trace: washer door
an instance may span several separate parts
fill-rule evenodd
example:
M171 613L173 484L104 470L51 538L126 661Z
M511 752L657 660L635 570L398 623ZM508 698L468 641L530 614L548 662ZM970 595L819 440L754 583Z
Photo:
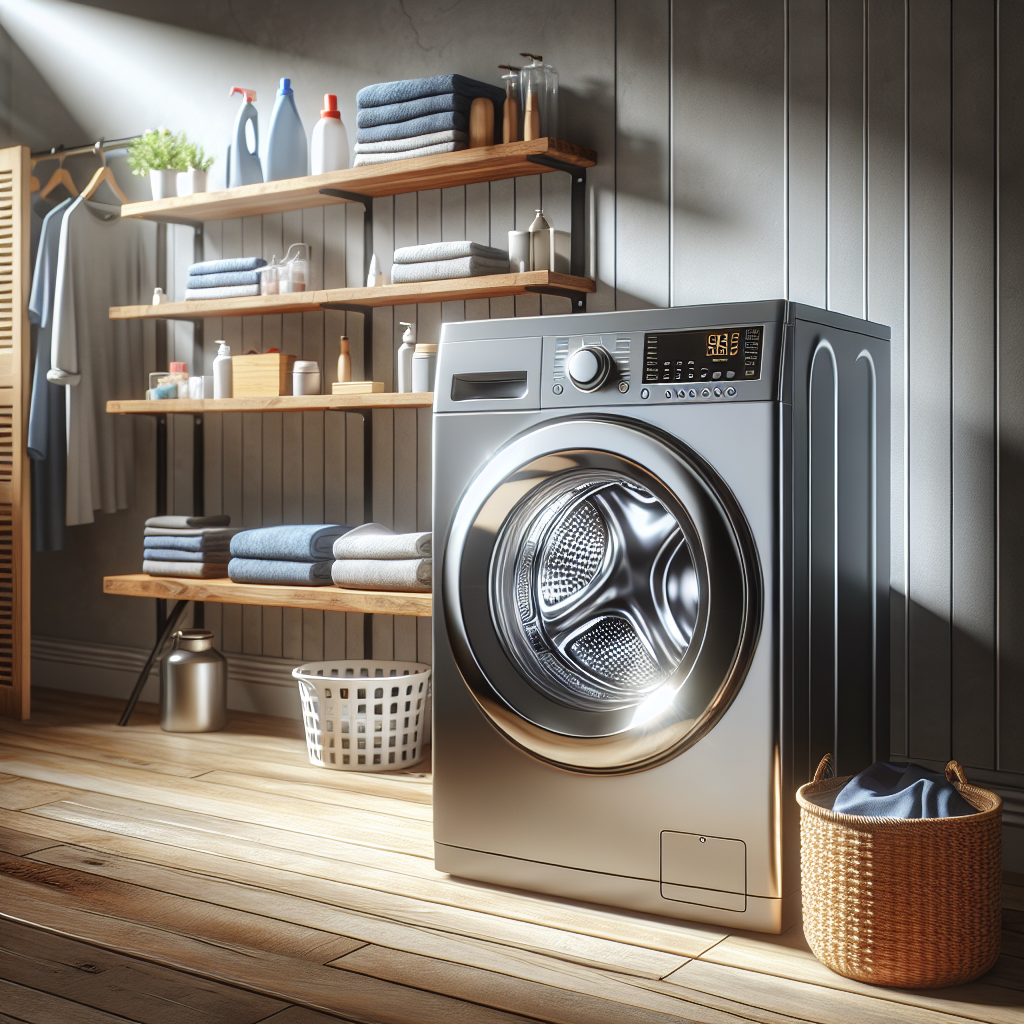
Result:
M682 445L631 421L592 418L561 420L524 433L498 452L469 487L456 512L443 563L443 594L449 636L457 663L482 709L507 737L536 756L567 769L596 773L626 772L650 767L677 754L703 736L723 714L742 683L754 649L761 618L761 579L752 537L733 496L707 465Z

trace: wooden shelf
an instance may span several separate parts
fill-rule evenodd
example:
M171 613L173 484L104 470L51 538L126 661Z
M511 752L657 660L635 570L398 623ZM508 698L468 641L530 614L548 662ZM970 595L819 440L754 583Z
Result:
M321 189L330 188L376 198L430 189L437 189L549 172L555 168L531 161L530 156L552 159L574 166L587 167L596 165L596 154L584 148L558 140L545 138L526 142L510 143L360 167L318 175L263 183L195 195L127 204L121 208L121 216L170 222L189 223L274 213L333 204L347 200L321 194Z
M320 587L300 587L242 584L226 579L194 580L171 577L154 577L144 574L103 577L103 593L114 595L248 605L298 608L328 611L430 617L433 600L430 593L377 591L344 589L333 585Z
M209 300L194 300L156 305L114 306L109 308L109 318L113 320L144 319L175 319L192 320L207 317L228 317L316 311L327 308L383 307L530 294L582 294L595 292L595 283L589 279L547 271L517 273L373 287L332 289L275 295Z
M171 413L256 412L348 410L355 411L374 409L431 408L433 403L433 394L429 392L389 393L342 395L292 396L222 399L115 400L107 402L106 413L157 415Z

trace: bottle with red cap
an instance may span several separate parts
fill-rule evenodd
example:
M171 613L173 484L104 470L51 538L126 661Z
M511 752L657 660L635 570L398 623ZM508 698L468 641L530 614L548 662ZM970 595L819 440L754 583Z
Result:
M332 94L324 94L324 106L320 118L313 130L311 144L311 170L313 175L349 168L349 147L347 133L340 116L337 105L337 96Z

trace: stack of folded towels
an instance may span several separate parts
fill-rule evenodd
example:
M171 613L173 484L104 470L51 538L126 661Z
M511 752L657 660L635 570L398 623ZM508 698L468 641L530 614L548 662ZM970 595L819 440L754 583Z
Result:
M185 295L185 300L214 299L260 295L260 276L257 269L266 265L266 261L258 257L242 257L200 262L190 266Z
M203 579L227 577L228 573L229 544L236 531L229 528L230 517L225 515L205 516L178 516L168 515L149 518L145 523L143 572L155 576L174 576Z
M509 273L509 253L503 250L467 240L426 244L400 248L394 252L391 280L393 284L472 277Z
M357 94L357 135L354 166L387 162L461 150L468 145L469 112L473 99L481 97L491 100L495 109L496 138L501 139L501 123L505 94L501 88L459 75L452 74L419 79L377 84L363 88Z
M333 544L334 561L331 576L335 585L348 588L403 591L430 591L432 581L432 536L430 532L398 534L379 523L369 523L350 530Z
M302 525L286 525L248 530L237 533L231 538L230 547L231 558L227 570L232 581L242 583L301 586L322 586L331 584L332 548L337 539L351 530L350 526L338 524L306 524Z

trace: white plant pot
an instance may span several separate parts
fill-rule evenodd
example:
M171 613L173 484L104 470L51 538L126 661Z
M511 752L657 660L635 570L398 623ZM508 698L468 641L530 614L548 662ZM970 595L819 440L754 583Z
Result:
M205 193L207 189L207 172L191 169L177 174L177 196L186 196L199 193Z
M154 200L177 197L177 178L178 172L174 170L150 170L149 175Z

